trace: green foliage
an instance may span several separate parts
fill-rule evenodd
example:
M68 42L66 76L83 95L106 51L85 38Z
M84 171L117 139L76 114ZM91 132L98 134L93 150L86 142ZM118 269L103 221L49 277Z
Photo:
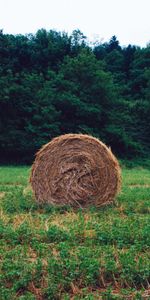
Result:
M71 35L51 30L39 29L35 35L11 35L0 33L0 108L0 159L1 163L29 163L33 160L35 152L52 138L63 133L74 132L87 133L97 136L110 146L115 153L121 158L128 159L149 156L150 138L150 113L150 82L149 77L150 55L150 49L149 45L143 49L130 45L126 47L121 47L115 35L106 43L89 46L87 39L79 29L73 31Z
M69 239L69 234L65 231L55 225L56 226L52 226L48 229L47 234L47 241L50 242L56 242L60 241L58 242L64 241L68 239Z

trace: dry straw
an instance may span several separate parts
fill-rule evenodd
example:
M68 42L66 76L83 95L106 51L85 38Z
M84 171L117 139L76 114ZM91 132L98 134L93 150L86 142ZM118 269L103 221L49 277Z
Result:
M37 203L47 203L57 205L70 205L74 207L86 207L90 205L99 206L112 202L120 188L121 177L120 172L120 168L117 160L108 147L100 141L92 136L80 134L67 134L55 138L47 144L42 147L36 155L35 163L33 163L30 180L35 196Z

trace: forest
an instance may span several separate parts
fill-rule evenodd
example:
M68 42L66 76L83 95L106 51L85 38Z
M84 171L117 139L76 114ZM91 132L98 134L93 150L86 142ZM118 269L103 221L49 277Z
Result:
M150 154L150 44L143 48L135 45L121 46L115 34L107 43L97 42L91 44L79 29L73 31L70 35L65 32L60 32L53 30L40 29L34 34L19 35L5 34L0 30L0 159L0 163L17 163L26 164L31 163L37 150L54 137L66 133L86 133L97 137L107 144L120 159L147 158Z

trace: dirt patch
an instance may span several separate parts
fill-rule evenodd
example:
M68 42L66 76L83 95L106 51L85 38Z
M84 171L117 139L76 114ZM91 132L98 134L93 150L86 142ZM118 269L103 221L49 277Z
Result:
M0 199L1 199L5 196L6 192L0 192Z

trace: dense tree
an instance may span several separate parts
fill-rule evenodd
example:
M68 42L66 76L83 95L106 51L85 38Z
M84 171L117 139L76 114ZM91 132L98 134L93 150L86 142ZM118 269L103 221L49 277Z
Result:
M98 135L104 135L105 122L106 124L109 113L108 114L109 109L112 104L113 100L113 90L114 90L111 78L111 76L104 71L101 63L97 62L93 54L87 51L82 51L79 55L74 58L67 57L64 62L56 79L55 85L57 90L56 105L57 108L62 111L61 123L62 125L62 131L69 132L71 131L76 132L84 130Z
M1 150L7 159L8 158L20 161L29 162L34 152L50 139L60 133L59 128L59 114L51 103L50 90L48 95L43 92L45 84L44 79L42 75L21 73L23 74L13 76L10 71L7 77L1 77L1 83L3 86L4 93L1 93L0 98L1 104L0 143L2 148Z
M75 30L69 37L67 33L51 30L39 29L36 34L20 35L3 34L1 29L0 34L0 127L1 161L11 161L30 162L33 158L34 153L45 143L55 136L66 132L79 132L92 134L99 137L110 146L121 157L126 157L130 158L141 155L149 155L150 141L150 46L142 48L132 45L121 47L115 35L109 41L90 47L84 34L79 30Z

